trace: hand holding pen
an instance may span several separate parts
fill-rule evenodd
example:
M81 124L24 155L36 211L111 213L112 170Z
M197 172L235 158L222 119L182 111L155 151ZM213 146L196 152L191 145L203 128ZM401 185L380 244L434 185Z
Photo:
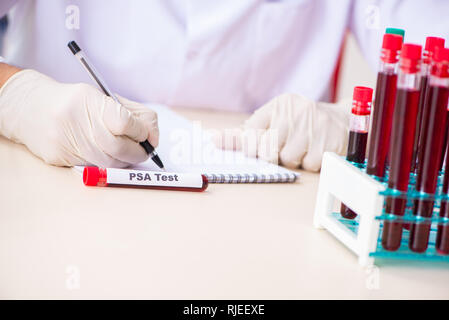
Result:
M111 97L115 101L120 104L120 102L110 90L100 75L95 69L86 56L74 40L68 43L68 46L71 51L78 59L90 76L98 85L106 95ZM146 152L151 158L159 168L164 169L164 165L156 152L153 146L146 140L139 144L144 148Z

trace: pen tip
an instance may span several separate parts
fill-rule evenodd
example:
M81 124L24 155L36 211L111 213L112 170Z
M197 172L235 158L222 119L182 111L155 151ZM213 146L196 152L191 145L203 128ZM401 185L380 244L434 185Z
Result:
M68 44L68 46L71 51L74 55L80 51L82 50L80 48L75 41L70 41Z
M165 171L164 166L158 155L154 155L152 158L152 159L156 164L159 168Z

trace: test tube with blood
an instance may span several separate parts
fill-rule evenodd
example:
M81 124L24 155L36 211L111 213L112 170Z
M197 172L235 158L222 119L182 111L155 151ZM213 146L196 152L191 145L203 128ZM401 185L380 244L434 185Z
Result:
M159 172L135 170L109 168L85 167L83 171L83 181L86 186L117 187L140 188L185 191L195 191L200 192L206 190L208 186L208 180L205 175L188 173L177 173Z
M388 183L388 188L404 193L399 197L389 195L386 199L386 206L385 210L386 214L395 217L400 217L404 215L407 201L406 197L402 197L408 190L414 143L416 123L420 91L419 93L420 77L419 73L421 58L421 46L413 44L404 44L401 51L400 65L393 119L390 149L390 169ZM385 220L382 235L382 245L385 250L394 251L398 249L401 244L403 223L397 218L392 221Z
M359 164L364 163L366 150L369 126L369 121L373 91L371 88L358 86L354 88L352 108L350 122L350 126L349 139L346 160ZM342 203L340 211L342 217L349 219L354 219L357 215L355 212Z

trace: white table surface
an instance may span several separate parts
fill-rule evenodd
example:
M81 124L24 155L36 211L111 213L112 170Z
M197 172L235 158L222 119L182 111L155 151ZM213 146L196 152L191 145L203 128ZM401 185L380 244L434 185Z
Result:
M319 175L304 172L299 183L289 184L227 185L211 185L205 193L175 192L133 189L84 187L80 177L74 170L46 165L24 147L0 137L0 298L53 298L68 299L77 298L222 299L372 298L449 298L449 265L443 263L431 265L408 262L384 262L378 267L363 270L357 263L357 258L326 231L313 229L312 222ZM240 124L246 115L195 110L184 110L180 113L191 119L200 119L205 127L230 127Z

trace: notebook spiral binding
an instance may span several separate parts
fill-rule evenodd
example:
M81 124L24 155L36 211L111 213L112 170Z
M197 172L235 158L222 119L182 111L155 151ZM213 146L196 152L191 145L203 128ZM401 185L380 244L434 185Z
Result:
M204 174L208 179L209 183L286 183L295 182L300 175L296 173L286 173L264 174L257 174Z

